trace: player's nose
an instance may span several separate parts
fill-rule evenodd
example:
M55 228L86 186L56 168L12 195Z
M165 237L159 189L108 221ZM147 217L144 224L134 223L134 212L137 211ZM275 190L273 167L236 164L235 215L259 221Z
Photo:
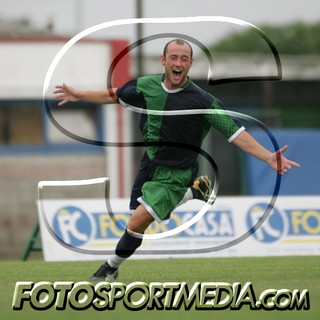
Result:
M182 64L182 60L183 59L180 58L176 59L175 64L175 66L181 66Z

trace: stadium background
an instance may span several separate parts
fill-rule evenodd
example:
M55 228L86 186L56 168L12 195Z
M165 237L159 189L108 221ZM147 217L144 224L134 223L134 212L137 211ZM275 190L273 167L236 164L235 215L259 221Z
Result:
M70 144L69 140L53 131L43 110L42 99L42 86L46 70L51 62L49 58L40 73L33 72L32 66L46 60L38 54L44 49L52 58L61 46L75 34L92 25L111 20L139 16L149 17L209 15L230 16L252 22L261 28L265 23L276 26L297 22L306 24L320 21L319 2L310 0L293 6L290 1L271 1L267 3L243 1L240 7L229 1L223 2L202 0L198 6L194 1L161 2L160 8L155 2L143 1L142 13L135 9L135 1L121 1L111 11L104 1L56 1L55 6L60 7L56 12L47 2L30 1L27 9L21 1L2 0L0 10L0 56L0 77L1 81L0 102L0 257L3 262L10 258L18 261L37 218L37 182L43 180L82 179L106 175L115 171L111 167L112 157L106 149L89 147L82 144ZM280 52L283 69L283 79L278 81L232 83L211 87L206 82L207 64L200 51L196 50L196 63L190 76L202 87L221 99L229 109L256 117L270 127L277 137L286 134L285 142L290 146L287 155L302 164L301 171L293 170L292 177L283 179L281 193L293 195L318 195L320 191L318 163L320 159L319 138L320 119L319 106L320 63L319 50L316 54ZM221 177L219 195L270 194L270 190L262 189L259 177L253 176L257 164L251 162L230 145L219 134L211 132L203 148L209 151L217 163ZM217 74L222 77L239 75L246 76L248 71L254 70L258 75L273 74L275 66L270 54L246 52L242 50L234 52L214 52L214 60ZM105 121L101 121L102 106L80 104L73 107L64 107L66 123L72 125L74 118L89 119L89 131L84 132L94 137L111 134ZM127 67L128 77L162 71L157 59L163 42L159 41L156 45L148 44L143 49L143 65L139 64L139 52L135 51L130 55ZM137 32L142 32L144 36L159 32L150 28L139 30L133 25L122 31L99 33L93 41L111 47L117 43L128 44L138 38ZM220 26L211 32L183 30L187 34L196 34L200 32L205 44L209 47L230 36L236 29ZM139 139L136 116L132 114L126 133L133 139ZM135 173L142 150L137 150L128 156L131 163L129 181ZM114 196L128 196L129 183L114 187ZM34 84L33 94L24 88L24 84ZM7 49L14 44L19 46L19 50L13 53ZM296 47L302 47L304 36L296 43ZM202 164L203 172L209 169L204 160ZM42 46L40 51L34 50L34 43ZM171 8L170 13L161 10L167 5ZM211 41L209 33L220 35ZM31 11L39 11L38 19ZM97 19L92 12L101 12ZM88 79L81 79L83 86ZM65 20L62 24L59 15ZM52 43L57 44L53 51ZM253 42L260 40L254 37Z
M54 22L59 19L50 13L50 9L42 8L47 17L42 24L25 11L16 10L11 19L2 15L1 46L1 58L0 143L1 165L0 200L1 256L19 257L37 218L36 201L38 180L80 179L115 174L111 188L112 196L129 196L131 182L136 170L142 151L137 149L124 155L126 170L118 180L120 170L111 166L119 163L118 155L110 155L112 151L101 148L93 148L83 144L74 142L53 130L42 106L42 85L46 71L55 53L74 33L83 30L89 18L86 14L86 3L79 1L70 8L74 18L71 24L74 32L55 32L62 27ZM320 189L316 166L320 157L319 148L313 141L318 139L320 122L319 103L319 90L320 65L319 54L294 54L290 52L279 52L283 69L282 81L242 82L211 86L207 84L207 62L200 50L195 48L195 64L190 75L199 85L219 98L229 109L255 117L274 130L280 129L279 135L291 131L284 141L291 147L286 154L302 164L301 170L292 172L292 177L283 179L283 186L281 190L284 194L318 194ZM218 166L221 175L219 195L271 194L272 189L263 189L251 166L258 165L249 161L217 133L212 132L203 147L212 155ZM270 53L234 52L216 52L213 48L214 68L215 76L223 78L237 76L247 76L249 71L255 75L275 75L275 63ZM59 111L65 119L64 124L74 129L75 117L83 121L83 135L96 138L104 135L108 141L117 129L106 124L111 115L105 121L101 119L103 107L82 105L68 106ZM160 39L132 51L121 63L120 78L116 80L120 84L129 78L142 74L162 71L158 58L159 54L153 47L161 48L166 39ZM145 36L172 29L164 27L152 30L148 25L142 30L132 25L122 32L129 34L127 39L111 37L107 31L88 36L101 45L111 46L112 50L118 50L140 35ZM96 61L94 70L99 70L100 78L95 82L94 71L88 77L77 80L82 88L93 88L104 85L103 71L98 69L100 61ZM140 137L137 127L138 115L131 115L125 124L124 133L128 138L137 141ZM143 6L137 9L131 4L131 15L154 16L154 9L142 1ZM217 23L216 34L225 34L225 39L240 29ZM199 39L209 48L218 42L210 42L200 35ZM202 172L210 172L207 162L202 160ZM250 41L261 46L261 40L256 34ZM81 78L81 67L70 81L74 81L77 76ZM277 25L290 19L284 15ZM260 17L261 23L268 20L267 15ZM196 37L198 30L188 32ZM63 81L68 83L67 70ZM307 139L302 139L302 133L307 135ZM290 13L296 18L300 15ZM81 50L76 55L81 56ZM116 134L113 139L119 139Z

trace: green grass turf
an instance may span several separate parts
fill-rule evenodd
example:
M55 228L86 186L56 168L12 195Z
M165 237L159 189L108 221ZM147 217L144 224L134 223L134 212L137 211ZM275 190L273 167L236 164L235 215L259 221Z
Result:
M164 320L177 319L193 319L197 320L208 319L257 319L262 320L267 319L296 320L320 319L320 256L305 256L303 257L232 258L141 260L135 260L127 261L121 268L121 272L117 281L127 284L135 281L152 282L187 282L190 288L194 282L239 282L243 284L251 282L257 295L267 288L284 289L308 289L310 294L310 310L278 311L268 311L260 310L252 311L245 305L239 311L221 310L206 310L150 311L146 310L138 311L130 311L124 308L121 302L115 310L97 311L92 308L84 311L75 311L68 307L63 311L57 311L52 308L45 311L36 311L27 305L22 311L12 311L11 306L14 289L16 281L31 281L35 282L44 281L71 281L75 282L87 280L100 264L99 262L76 262L46 263L39 259L32 259L26 262L1 260L0 265L1 285L0 300L1 319L45 320L58 319L96 320L103 319L160 319Z

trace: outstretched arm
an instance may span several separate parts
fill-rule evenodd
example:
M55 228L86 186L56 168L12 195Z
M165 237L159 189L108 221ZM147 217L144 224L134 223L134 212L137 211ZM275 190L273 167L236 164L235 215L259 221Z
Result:
M57 105L61 106L71 101L79 101L95 103L102 104L109 104L116 103L117 99L116 92L117 88L108 89L95 91L85 91L79 90L70 86L65 84L61 85L57 85L56 90L52 93L56 94L55 98L63 100Z
M286 145L276 152L273 153L269 151L261 145L247 132L243 130L232 142L240 148L245 152L256 157L257 158L267 163L275 170L281 175L288 172L292 167L300 167L299 164L284 157L283 154L288 148Z

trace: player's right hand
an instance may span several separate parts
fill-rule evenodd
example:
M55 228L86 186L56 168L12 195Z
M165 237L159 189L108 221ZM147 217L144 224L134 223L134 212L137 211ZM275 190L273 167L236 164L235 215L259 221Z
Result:
M57 89L53 92L53 94L57 94L59 95L55 96L55 99L62 99L62 101L58 103L58 106L61 106L71 101L75 102L80 100L80 95L79 91L72 87L68 86L65 84L61 85L57 85L55 88Z

